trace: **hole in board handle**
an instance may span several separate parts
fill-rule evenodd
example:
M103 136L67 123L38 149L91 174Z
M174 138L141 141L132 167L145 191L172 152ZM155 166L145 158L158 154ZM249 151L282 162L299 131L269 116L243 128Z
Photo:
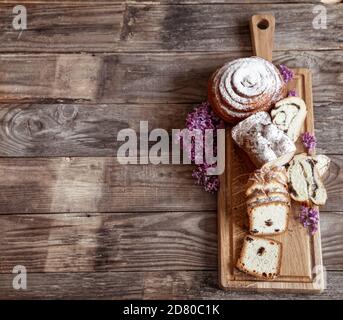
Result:
M264 30L268 29L269 25L269 21L266 19L262 19L262 20L258 22L257 26L260 30Z

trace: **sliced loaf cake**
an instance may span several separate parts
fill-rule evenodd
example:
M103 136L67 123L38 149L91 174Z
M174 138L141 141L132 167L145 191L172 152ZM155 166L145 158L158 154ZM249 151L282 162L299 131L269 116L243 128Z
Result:
M264 203L253 206L248 208L250 234L259 235L263 236L268 235L281 234L287 230L288 222L289 208L289 203L285 202L267 202L269 203Z
M280 274L280 270L282 254L282 243L270 239L255 237L249 235L245 237L243 247L239 258L237 262L237 268L242 271L253 276L262 278L267 279L272 279L276 277Z
M287 204L290 204L290 198L288 193L284 192L270 192L268 193L262 192L260 193L255 193L250 196L247 200L247 203L248 209L260 204L264 203L277 202L283 202Z
M288 182L287 172L284 167L273 167L265 166L260 169L256 170L250 175L246 192L247 198L247 205L249 220L249 230L251 234L260 235L270 235L282 233L287 230L290 201L287 182Z

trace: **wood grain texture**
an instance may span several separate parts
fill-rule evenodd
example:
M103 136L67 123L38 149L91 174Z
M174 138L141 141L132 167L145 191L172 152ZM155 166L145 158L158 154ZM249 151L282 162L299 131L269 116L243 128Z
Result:
M103 212L144 211L194 211L215 209L215 196L207 193L200 186L196 186L191 174L193 167L189 165L120 165L115 158L68 158L6 158L0 159L0 175L7 178L0 180L0 213L44 213L67 212Z
M341 22L343 18L343 4L332 5L327 7L327 30L314 30L312 24L315 15L313 11L315 4L302 3L250 4L200 4L178 5L174 3L170 5L164 5L150 2L141 4L137 3L116 4L111 2L100 5L93 2L66 3L26 3L29 16L29 28L20 34L12 28L12 12L13 4L0 4L0 29L6 31L0 34L1 52L114 52L123 51L127 52L176 51L250 51L251 47L248 21L252 15L260 12L272 14L277 18L275 45L275 50L342 49L343 30Z
M272 57L274 44L275 22L275 17L270 14L254 14L250 20L250 28L252 48L253 54L260 57L272 62Z
M219 4L257 4L274 3L276 2L282 4L293 3L288 0L279 0L275 1L271 0L102 0L100 1L96 1L96 3L107 4L149 4L153 3L162 4L212 4L210 3ZM95 0L59 0L58 3L69 4L75 4L79 3L88 4L94 4ZM298 3L337 3L341 2L341 0L299 0ZM21 3L36 4L52 3L56 3L56 0L22 0ZM16 0L6 0L6 4L10 4L14 3L17 4Z
M206 99L206 88L208 79L213 72L227 61L240 57L250 55L251 53L232 52L230 53L206 53L136 54L97 54L93 55L85 54L24 54L20 55L8 54L0 54L0 102L22 102L26 101L43 102L51 101L68 103L72 102L121 103L198 103ZM306 52L291 51L274 53L274 62L278 64L283 63L292 68L305 67L311 70L313 74L313 90L316 103L334 103L343 101L343 93L341 89L343 82L342 70L343 66L341 51L333 51L325 52L312 51Z
M19 213L93 212L151 211L192 211L215 210L216 206L215 196L204 192L202 187L196 186L191 174L194 166L188 165L120 165L115 158L67 158L0 158L0 175L7 178L0 180L0 214ZM329 174L325 181L329 199L323 209L325 211L338 211L342 210L343 186L343 155L333 156Z
M117 137L119 130L127 128L134 129L138 134L140 121L149 121L149 129L162 128L171 133L173 129L184 128L186 115L197 104L98 104L32 104L0 104L0 157L42 157L61 156L84 157L115 156L118 149L123 142L118 142ZM318 152L328 154L343 154L343 128L342 105L338 103L315 103L316 135L318 139Z
M128 299L194 299L211 300L215 299L222 300L271 300L275 299L288 300L319 300L323 299L338 300L343 299L343 272L327 272L328 288L323 294L317 295L271 294L266 293L250 294L239 292L225 292L217 288L217 273L213 271L170 271L166 272L132 272L128 273L122 272L76 273L28 273L28 291L15 291L12 287L13 274L7 274L1 275L1 290L0 297L4 299L113 299L121 300Z
M10 273L14 265L22 264L31 272L52 272L135 271L174 270L187 270L216 269L217 261L216 226L215 212L143 212L139 213L91 214L73 214L17 215L0 217L0 248L1 256L0 273Z
M143 271L180 270L217 270L217 222L215 208L213 211L173 212L154 212L150 211L135 213L122 212L101 214L97 213L55 214L26 214L0 215L0 248L1 256L0 273L11 273L13 266L20 264L26 266L28 272L45 272L49 273L60 272L92 272L115 271L132 272ZM323 249L324 265L327 270L334 270L343 271L343 237L341 233L343 226L343 212L321 212L321 229L323 241Z
M148 119L151 127L172 128L182 126L185 114L191 107L205 99L207 79L214 70L228 60L251 54L248 21L250 14L262 11L277 14L275 61L294 67L307 67L313 71L316 127L320 153L343 154L342 135L342 50L342 4L328 7L328 29L316 31L312 28L313 8L318 0L304 0L293 3L283 0L268 4L272 0L196 0L126 1L42 0L22 1L28 8L28 30L20 34L12 28L12 8L19 3L13 0L0 4L0 115L0 157L0 161L0 298L25 298L194 299L322 299L342 299L342 272L328 272L328 290L321 296L225 293L218 289L216 266L216 200L194 184L191 166L121 166L112 158L93 158L114 155L117 149L116 136L120 128L128 127L136 129L139 121ZM324 263L329 270L343 270L342 243L342 178L343 156L336 155L326 181L329 191L328 212L321 212ZM20 293L13 290L11 268L18 263L29 265L28 290ZM17 159L16 157L42 157L61 156L66 158ZM83 159L70 156L94 157Z
M162 104L154 105L148 104L132 105L124 104L120 105L106 104L93 105L71 104L2 104L0 108L0 156L26 157L77 156L116 156L118 148L124 143L117 140L118 132L123 129L129 128L135 130L139 137L140 121L149 121L149 131L158 128L167 130L170 135L170 144L172 129L180 129L184 127L187 113L191 111L194 106L190 104ZM139 153L143 155L143 151L139 149Z

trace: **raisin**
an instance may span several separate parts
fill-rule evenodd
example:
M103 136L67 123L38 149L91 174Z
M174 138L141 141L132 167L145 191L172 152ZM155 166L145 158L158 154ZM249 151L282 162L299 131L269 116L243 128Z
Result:
M250 237L246 237L246 241L251 242L253 242L253 239Z
M255 229L251 230L252 233L258 233L259 231Z
M262 273L263 278L264 277L267 277L267 274L266 273Z
M260 247L258 250L257 254L260 256L263 256L261 255L265 252L265 248L264 247Z
M271 219L267 219L269 220L265 221L265 225L269 227L273 225L273 221Z
M273 231L278 232L280 231L280 229L276 229Z

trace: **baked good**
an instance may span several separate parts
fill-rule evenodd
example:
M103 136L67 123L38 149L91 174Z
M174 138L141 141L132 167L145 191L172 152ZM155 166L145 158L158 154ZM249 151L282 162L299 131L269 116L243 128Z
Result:
M276 103L274 108L271 111L272 122L280 129L285 132L290 139L295 142L298 138L300 134L302 127L306 117L307 111L306 105L304 101L299 97L288 97Z
M330 166L330 162L331 162L330 158L324 155L314 155L316 156L312 156L312 158L318 171L320 176L323 177L328 170Z
M235 60L228 63L217 70L210 79L208 87L208 99L215 113L224 120L230 123L236 123L259 111L269 111L276 102L286 97L287 93L286 85L279 70L270 62L260 57L249 57Z
M276 202L280 202L288 204L290 204L290 200L289 193L287 192L266 192L264 189L263 192L256 193L256 192L251 195L247 200L247 205L248 209L252 208L260 204L267 203Z
M249 220L249 229L251 234L262 235L267 235L278 234L287 231L289 209L290 205L290 199L288 191L288 181L287 172L284 167L271 167L265 166L260 169L255 170L250 176L247 185L246 196L247 194L247 204Z
M271 201L263 203L257 204L249 207L248 211L249 219L249 230L251 234L264 236L267 235L281 234L287 230L288 223L289 207L290 209L289 202L278 202Z
M280 274L280 270L282 255L282 245L280 242L265 238L261 238L249 235L245 237L243 247L239 258L236 265L238 269L248 274L258 277L266 279L272 279L276 277Z
M261 168L254 171L250 176L247 183L246 190L246 196L249 197L248 200L259 195L268 195L270 196L276 193L284 194L288 196L288 178L286 169L283 167L271 167L265 166Z
M294 159L297 160L303 159L305 158L312 159L317 169L320 176L322 178L329 169L331 161L329 157L325 155L318 155L310 156L305 153L303 153L295 156Z
M271 182L277 182L283 185L287 186L288 180L287 171L284 166L275 166L273 167L269 166L265 166L261 167L263 168L257 169L251 174L250 175L248 181L248 186L249 186L256 183L265 184Z
M296 150L296 147L293 141L281 130L276 127L271 121L270 115L266 112L259 112L255 114L237 124L232 130L232 139L246 152L257 167L260 167L268 163L268 166L280 166L289 162L292 158Z
M294 157L289 166L288 171L290 195L295 201L302 202L308 202L312 201L315 205L325 205L327 198L327 193L314 160L312 157L301 154Z
M280 183L276 181L272 181L264 184L259 183L255 183L251 185L251 186L247 188L246 192L246 196L257 195L262 194L279 193L283 193L287 194L288 192L287 187L283 184Z

